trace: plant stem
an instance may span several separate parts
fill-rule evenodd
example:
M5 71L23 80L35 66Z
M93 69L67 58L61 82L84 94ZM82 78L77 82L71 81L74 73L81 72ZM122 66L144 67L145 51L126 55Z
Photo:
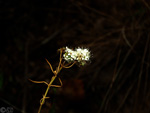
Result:
M64 67L65 66L61 65L62 61L62 51L63 51L61 48L60 53L60 57L58 66L55 71L53 69L51 65L47 59L46 60L49 65L51 69L54 74L52 77L50 82L48 83L50 84L45 83L48 85L44 95L43 96L43 97L40 102L40 106L38 112L39 113L41 112L41 110L46 98L49 98L47 97L46 97L49 90L50 90L50 86L51 87L53 82L56 78L58 74L61 70L63 67L65 68L69 68L73 66L76 62L75 62L71 65L67 67ZM37 83L39 82L34 82ZM60 82L61 82L61 81L60 80Z
M48 85L48 86L44 95L41 101L40 106L38 112L39 113L40 113L43 103L44 104L47 94L50 89L50 87L57 76L57 74L53 76L49 84Z

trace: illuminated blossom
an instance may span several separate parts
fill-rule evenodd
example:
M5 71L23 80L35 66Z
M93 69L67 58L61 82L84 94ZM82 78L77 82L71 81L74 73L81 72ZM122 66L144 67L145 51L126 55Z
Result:
M89 61L90 57L90 51L88 49L84 49L79 47L74 50L71 49L67 47L65 49L65 53L63 55L64 60L68 61L66 62L71 62L76 61L82 65L85 65L86 62Z

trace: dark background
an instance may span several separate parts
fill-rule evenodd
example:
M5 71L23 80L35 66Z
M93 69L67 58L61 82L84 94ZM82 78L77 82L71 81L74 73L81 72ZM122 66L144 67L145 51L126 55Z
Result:
M0 107L11 107L14 109L14 113L37 113L40 102L40 100L46 89L46 85L33 83L28 80L29 79L49 82L53 74L45 60L45 57L50 61L54 68L58 65L59 60L59 56L57 49L67 46L71 48L79 47L88 48L91 52L91 58L89 63L83 67L79 67L76 65L69 69L63 69L58 76L60 77L63 83L63 88L52 88L49 92L50 99L47 99L42 109L42 113L150 113L150 91L149 87L150 83L150 79L149 75L150 65L150 4L148 0L81 0L51 0L47 1L25 0L20 1L14 0L1 0L0 3L0 84ZM56 80L54 84L58 84L58 80Z

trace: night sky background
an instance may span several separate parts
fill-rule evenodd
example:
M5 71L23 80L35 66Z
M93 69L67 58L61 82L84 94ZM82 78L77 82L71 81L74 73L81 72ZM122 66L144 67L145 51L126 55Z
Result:
M88 64L82 67L82 66L75 65L68 69L64 69L57 75L62 79L63 85L61 88L51 88L48 94L50 98L46 100L41 113L150 113L150 30L150 2L147 0L51 0L47 1L33 0L23 0L19 1L15 0L1 0L0 3L0 80L0 109L9 107L13 109L13 113L37 113L40 104L40 100L47 87L45 84L36 84L28 80L30 79L38 81L50 81L53 75L45 59L48 59L55 70L59 62L59 54L58 49L67 46L71 48L75 48L80 47L89 49L91 53L91 58ZM57 78L54 84L59 84L59 80Z

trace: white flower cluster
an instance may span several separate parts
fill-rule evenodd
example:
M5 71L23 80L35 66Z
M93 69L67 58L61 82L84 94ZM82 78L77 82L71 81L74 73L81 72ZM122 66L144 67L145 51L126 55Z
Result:
M65 53L63 54L63 58L68 62L76 61L80 63L82 64L80 65L83 65L87 62L85 61L89 61L90 57L90 53L88 49L84 49L80 48L79 47L74 50L71 49L67 47L65 49Z

